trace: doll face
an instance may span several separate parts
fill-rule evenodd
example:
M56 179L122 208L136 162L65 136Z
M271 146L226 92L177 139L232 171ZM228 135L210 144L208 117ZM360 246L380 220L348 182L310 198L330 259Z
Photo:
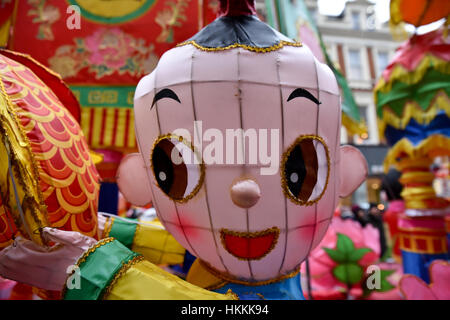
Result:
M307 47L285 47L280 50L261 54L240 49L212 52L204 52L192 46L181 46L165 53L153 73L142 79L137 88L135 98L135 114L138 143L150 185L153 203L164 226L186 249L217 270L243 280L267 280L294 271L323 237L338 201L339 177L340 106L338 89L335 78L330 69L317 61ZM244 163L227 163L226 158L230 151L239 152L237 143L230 149L228 139L215 153L217 161L188 161L189 157L200 160L212 154L210 145L215 137L227 138L227 129L255 129L259 147L267 148L257 154L270 155L270 164L259 156L256 163L250 161L252 150L247 145ZM171 156L175 154L183 155L175 164ZM183 140L179 138L178 129L184 129ZM193 141L195 134L203 143ZM271 164L276 170L267 169Z

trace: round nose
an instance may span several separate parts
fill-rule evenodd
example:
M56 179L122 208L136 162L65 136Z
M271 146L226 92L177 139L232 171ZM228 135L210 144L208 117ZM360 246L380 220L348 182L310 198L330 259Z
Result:
M232 185L230 192L232 201L238 206L242 208L249 208L255 205L258 201L261 196L261 192L258 184L254 181L249 179L240 180Z

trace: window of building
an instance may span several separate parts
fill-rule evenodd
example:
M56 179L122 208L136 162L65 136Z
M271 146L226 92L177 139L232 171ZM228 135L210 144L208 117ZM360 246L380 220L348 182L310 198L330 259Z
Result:
M350 49L349 52L349 77L352 79L363 79L362 72L361 55L360 50L356 49Z
M354 11L351 13L352 27L355 30L359 30L361 29L360 12L356 11Z
M380 76L387 66L389 62L389 57L387 52L379 51L377 55L377 66L378 76L379 74Z

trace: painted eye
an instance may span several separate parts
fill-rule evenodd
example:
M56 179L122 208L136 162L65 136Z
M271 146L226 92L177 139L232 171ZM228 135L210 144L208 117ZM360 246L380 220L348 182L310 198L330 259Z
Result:
M173 200L180 202L184 202L192 198L199 190L203 181L204 175L204 168L200 158L193 146L181 137L170 135L160 137L156 141L151 156L151 161L154 175L158 185L163 192Z
M327 147L323 139L317 136L308 135L306 136L300 136L289 148L283 155L281 172L282 178L282 185L284 193L294 202L301 205L311 205L319 200L325 191L327 185L329 173L329 156Z

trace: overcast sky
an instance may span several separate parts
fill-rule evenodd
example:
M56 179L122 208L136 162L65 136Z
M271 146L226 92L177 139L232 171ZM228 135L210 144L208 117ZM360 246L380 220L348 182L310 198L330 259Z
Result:
M320 13L326 15L339 15L343 10L347 1L348 0L318 0L318 4ZM374 4L377 18L380 23L387 21L389 18L389 4L390 0L368 0ZM444 23L444 19L440 20L440 21L418 28L417 33L420 34L428 32L437 28ZM410 25L405 26L409 32L414 32L414 27Z

